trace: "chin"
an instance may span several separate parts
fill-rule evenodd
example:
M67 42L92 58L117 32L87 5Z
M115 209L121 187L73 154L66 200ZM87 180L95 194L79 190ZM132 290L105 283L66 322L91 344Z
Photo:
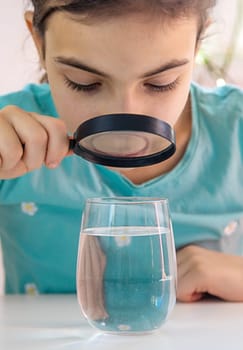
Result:
M128 167L130 168L118 167L113 167L109 166L106 168L112 169L110 170L116 171L123 174L124 173L126 173L134 170L138 168Z

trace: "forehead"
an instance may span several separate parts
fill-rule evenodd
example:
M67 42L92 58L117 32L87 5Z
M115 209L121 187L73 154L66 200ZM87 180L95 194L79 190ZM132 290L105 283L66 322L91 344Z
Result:
M105 18L97 18L93 17L88 19L81 15L72 15L66 12L57 11L48 19L47 32L54 31L60 32L60 35L64 30L68 35L72 30L79 31L105 31L105 30L109 31L115 28L124 30L124 35L129 34L129 28L139 26L139 29L142 30L148 34L155 34L153 33L158 30L162 33L177 31L179 26L190 27L190 29L197 33L198 27L198 16L194 15L184 17L174 18L165 17L165 16L140 13L134 13Z
M175 58L179 55L188 55L191 50L195 49L196 43L198 25L196 15L188 18L170 20L166 19L164 22L162 18L152 18L133 15L117 17L101 21L97 21L93 20L87 23L77 18L73 18L64 13L56 12L49 20L45 36L46 48L53 55L81 57L89 61L90 63L99 61L100 65L111 58L116 59L123 60L124 64L133 64L140 60L147 61L153 59L155 62L157 58L161 61L161 57L165 57L165 60Z

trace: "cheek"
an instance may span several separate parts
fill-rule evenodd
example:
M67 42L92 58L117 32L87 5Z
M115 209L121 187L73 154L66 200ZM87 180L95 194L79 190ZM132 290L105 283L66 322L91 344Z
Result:
M72 134L77 128L80 124L94 115L90 104L88 105L84 98L81 98L79 94L74 92L70 90L65 86L58 85L60 86L57 90L56 88L50 84L52 90L52 94L55 106L60 117L65 123L69 132Z
M156 99L156 103L151 105L153 109L154 115L170 124L171 126L175 126L176 123L182 114L187 103L190 91L190 87L192 79L192 68L190 67L185 73L180 76L177 87L175 89L164 94L163 93Z
M73 91L65 85L63 77L51 67L49 67L48 72L48 79L50 86L54 103L59 116L65 123L70 134L73 134L81 123L95 115L95 103L90 103L88 98L81 94L77 92Z
M165 121L171 125L172 126L174 126L180 117L184 109L188 99L190 88L190 83L185 89L185 85L182 89L178 87L176 91L168 92L167 96L163 96L160 101L156 103L157 104L153 106L153 112L154 116L156 116L160 119Z

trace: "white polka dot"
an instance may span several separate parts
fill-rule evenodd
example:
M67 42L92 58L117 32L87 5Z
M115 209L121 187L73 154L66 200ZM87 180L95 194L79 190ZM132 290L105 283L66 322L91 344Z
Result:
M123 235L119 235L121 236L116 236L115 239L116 243L118 247L124 247L130 245L131 241L131 237L129 236Z
M35 295L39 294L37 286L33 283L29 283L25 284L25 293L29 295Z
M238 222L237 221L233 221L229 223L224 229L224 234L225 236L229 236L233 234L236 230L238 226Z
M122 324L118 326L118 329L122 331L130 331L131 329L132 328L128 325Z
M35 215L38 210L38 209L35 203L31 202L22 202L21 205L22 212L26 214L31 216Z

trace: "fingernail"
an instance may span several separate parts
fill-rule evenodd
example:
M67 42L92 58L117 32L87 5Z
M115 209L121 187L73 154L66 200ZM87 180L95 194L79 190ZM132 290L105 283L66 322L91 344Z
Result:
M59 162L55 161L57 162L51 162L47 164L47 167L52 169L56 168L59 164Z

